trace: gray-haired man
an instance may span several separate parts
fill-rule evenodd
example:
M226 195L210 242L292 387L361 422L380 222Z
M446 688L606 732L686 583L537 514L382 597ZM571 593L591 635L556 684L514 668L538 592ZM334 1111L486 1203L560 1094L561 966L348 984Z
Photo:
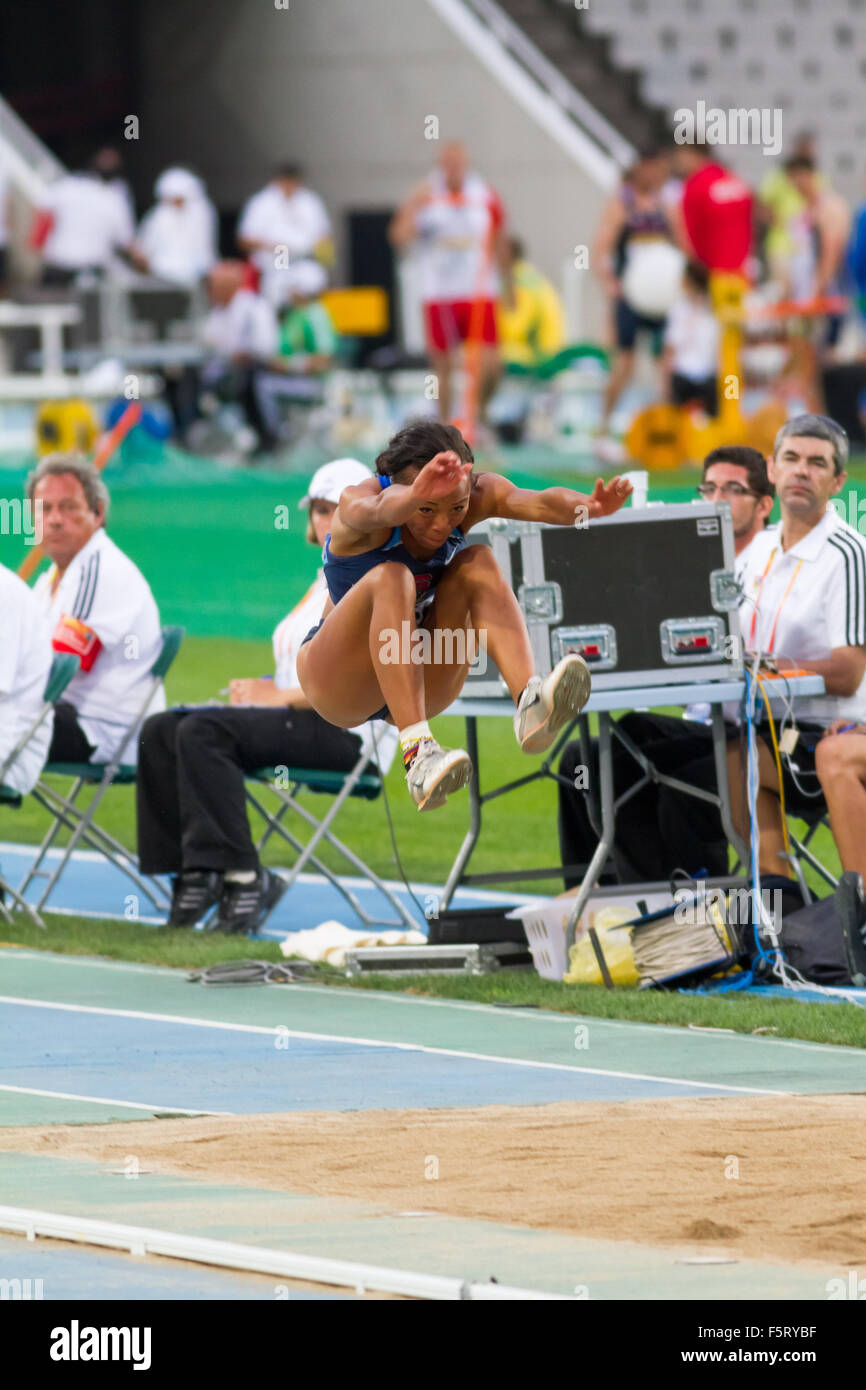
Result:
M109 538L104 528L109 502L107 488L92 464L77 454L54 454L44 457L27 480L27 497L41 509L42 547L54 564L37 582L33 591L48 617L54 650L75 652L82 665L57 707L49 761L108 762L118 752L130 723L139 712L149 684L149 673L161 647L160 617L151 590L138 568ZM123 751L124 762L136 762L137 738L132 738ZM148 713L165 709L164 691L155 694Z

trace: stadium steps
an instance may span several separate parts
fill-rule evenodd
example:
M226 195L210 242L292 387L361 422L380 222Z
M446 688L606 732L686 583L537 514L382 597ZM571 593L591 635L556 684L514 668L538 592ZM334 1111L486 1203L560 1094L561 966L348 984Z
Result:
M622 136L638 148L665 138L666 127L662 111L646 102L640 92L641 73L616 65L611 56L611 42L609 38L594 33L580 23L580 10L566 8L556 0L498 0L503 11L518 25L537 48Z

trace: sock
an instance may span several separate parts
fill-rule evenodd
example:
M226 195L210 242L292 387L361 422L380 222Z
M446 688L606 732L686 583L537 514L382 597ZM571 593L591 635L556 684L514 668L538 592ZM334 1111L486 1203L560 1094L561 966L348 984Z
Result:
M422 739L432 739L433 736L428 722L424 720L411 725L399 731L399 736L405 770L408 771L412 764L418 751L418 746Z
M256 871L229 870L224 873L224 882L246 884L254 882L257 876Z

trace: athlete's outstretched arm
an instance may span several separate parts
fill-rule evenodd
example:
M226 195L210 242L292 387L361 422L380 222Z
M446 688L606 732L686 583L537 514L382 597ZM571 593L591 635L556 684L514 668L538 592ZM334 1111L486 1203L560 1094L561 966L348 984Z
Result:
M564 487L553 487L537 491L517 487L506 478L497 474L485 473L478 476L472 497L470 526L490 517L573 525L576 520L597 518L617 511L632 493L632 486L627 480L616 477L606 484L599 478L589 495Z
M345 489L338 505L337 518L351 531L358 533L372 533L400 525L409 519L424 501L437 500L454 492L471 472L472 465L461 461L454 451L445 451L436 455L417 474L411 486L394 483L385 489L373 488L368 481Z

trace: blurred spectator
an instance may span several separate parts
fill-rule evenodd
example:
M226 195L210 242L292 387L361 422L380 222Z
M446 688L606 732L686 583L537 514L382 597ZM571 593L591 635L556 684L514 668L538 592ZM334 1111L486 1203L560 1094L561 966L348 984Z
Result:
M139 715L151 684L150 670L162 646L159 612L148 584L134 563L110 540L104 528L109 502L106 485L92 464L79 454L47 454L27 479L27 497L42 508L42 548L54 563L37 581L32 592L48 619L53 649L78 655L82 665L56 708L49 761L108 762L120 752L125 763L136 763L137 737L123 743L130 724ZM161 686L151 700L147 713L166 708Z
M443 146L437 168L415 189L393 218L388 232L392 243L399 251L417 242L421 260L428 352L438 383L440 415L449 421L452 411L451 375L463 344L472 339L480 352L479 409L482 417L501 373L496 318L496 302L499 291L497 268L500 261L504 210L497 194L469 165L468 152L463 144L452 140Z
M133 258L140 269L177 285L192 287L200 281L217 259L216 230L216 213L206 194L200 179L184 168L169 168L160 175L154 187L157 203L144 217L139 227L133 251Z
M216 413L220 402L234 402L241 408L246 422L246 433L235 441L245 452L272 447L276 441L261 414L254 388L255 377L276 355L278 343L278 325L273 308L260 294L249 288L250 269L243 261L225 260L213 266L208 278L208 292L212 307L203 325L202 339L208 355L200 368L186 368L178 379L167 378L167 392L179 437L183 440L194 421L203 415Z
M664 366L668 384L667 397L673 405L699 404L707 415L715 416L717 412L717 376L720 328L709 299L709 270L699 262L692 261L687 264L683 277L683 294L671 307L665 331Z
M42 770L51 740L54 714L49 713L35 736L31 738L10 767L4 771L4 765L15 747L33 725L40 714L52 656L50 630L38 601L24 581L0 563L0 783L22 793L30 791Z
M504 242L503 273L503 296L498 308L498 328L504 363L532 367L553 356L563 347L565 340L564 313L560 299L553 285L526 259L523 243L517 237L507 237Z
M136 211L132 190L124 174L125 168L123 156L118 149L112 146L105 146L96 151L91 162L91 166L102 182L118 196L126 208L130 219L134 226L136 219Z
M322 391L321 377L332 365L338 339L330 314L318 297L326 287L327 277L324 267L313 261L302 261L290 267L288 282L289 302L280 319L278 355L269 358L268 369L255 373L253 387L269 440L278 438L282 416L281 402L318 400Z
M660 353L666 315L649 315L640 312L627 301L623 289L623 276L628 266L638 260L648 248L671 240L671 227L662 200L667 171L664 160L654 149L642 154L604 207L592 250L591 263L609 297L615 347L613 364L606 387L596 451L601 458L619 456L618 446L609 438L610 418L618 400L633 375L636 343L640 333L649 335L655 356Z
M859 205L854 215L852 230L848 251L848 269L853 282L857 305L862 318L866 320L866 200Z
M752 240L753 195L747 184L718 161L711 157L705 144L678 145L677 162L678 170L683 179L682 199L675 218L678 242L687 255L700 261L712 271L742 272L750 252Z
M239 248L248 256L261 274L260 291L271 304L285 302L284 282L291 262L312 256L328 265L334 260L331 224L322 198L303 184L301 166L287 162L278 168L271 181L248 201L242 210L237 233Z
M133 220L121 194L107 183L94 167L85 171L64 175L48 188L40 203L31 233L31 246L43 253L42 283L46 285L64 288L72 284L79 274L86 271L100 275L107 269L114 253L130 247L134 237Z
M851 227L851 214L846 200L824 184L817 172L814 162L805 156L797 156L786 163L785 170L802 203L801 209L789 218L787 226L792 245L788 290L794 300L805 300L840 293L840 272L843 266Z
M761 219L768 227L764 243L764 252L770 277L785 285L788 279L788 264L793 248L789 224L804 208L804 202L784 164L773 169L760 185L758 212ZM804 156L813 160L817 158L815 136L810 132L803 132L793 141L792 158Z

